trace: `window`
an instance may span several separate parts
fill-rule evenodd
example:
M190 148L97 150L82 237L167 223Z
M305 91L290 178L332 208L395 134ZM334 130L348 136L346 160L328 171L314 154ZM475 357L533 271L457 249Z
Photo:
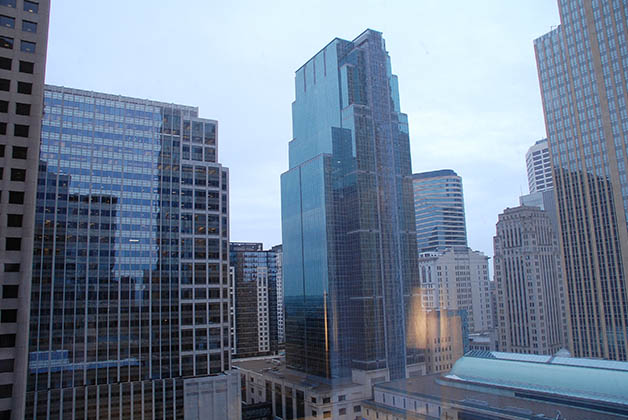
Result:
M13 371L14 363L14 359L3 359L5 360L0 360L0 373L8 372L12 372Z
M5 263L4 267L4 271L7 272L19 272L20 270L20 264L18 263Z
M30 32L35 33L37 32L37 24L38 23L34 22L23 20L22 23L22 31L26 32Z
M0 36L0 47L9 49L13 49L13 45L14 41L13 38L4 36Z
M10 227L22 227L22 220L23 216L20 214L7 214L7 226Z
M29 94L29 96L32 92L32 83L18 81L18 85L17 89L18 93L25 94Z
M323 418L331 418L331 411L324 411L323 414Z
M11 168L11 181L24 182L26 177L26 171L25 169Z
M15 109L16 114L21 115L30 115L30 110L31 106L30 104L20 103L16 103L16 111Z
M340 409L339 410L339 415L346 415L346 408L342 408Z
M362 412L361 411L361 406L357 405L359 406L354 406L353 409L354 413Z
M17 320L17 309L4 309L0 311L0 323L15 323Z
M6 240L5 245L5 249L8 251L20 251L21 249L21 238L15 237L7 237Z
M1 144L0 145L0 157L4 157L5 151L5 145Z
M15 346L15 341L16 335L14 334L4 334L0 335L0 348L13 347Z
M11 28L14 28L15 26L15 18L3 15L0 15L0 26Z
M0 57L0 69L11 70L12 64L12 59L4 57Z
M0 4L1 6L5 6L15 8L16 6L16 0L0 0Z
M19 71L25 73L33 74L34 72L34 63L26 61L20 61L19 64Z
M346 400L346 396L344 395L339 395L338 397L338 401L344 401Z
M18 298L18 294L19 286L17 285L3 285L2 288L2 298L12 299L14 298Z
M8 111L8 101L1 100L0 103L0 113L7 113Z
M9 384L5 385L0 385L0 398L8 398L12 396L12 384Z
M0 122L0 134L5 135L6 135L7 127L7 123L5 122Z
M15 159L23 159L23 160L27 159L27 155L28 147L14 146L12 148L12 158Z
M28 137L29 135L29 126L27 125L15 124L14 127L14 136L19 137Z
M25 0L24 3L24 9L22 10L32 13L38 13L38 3L31 1Z
M12 204L23 204L24 202L24 192L20 191L10 191L9 194L9 203Z
M5 91L9 91L10 89L10 80L8 79L0 78L0 90Z
M23 52L34 53L35 51L36 44L32 42L23 40L21 40L20 46L20 50Z

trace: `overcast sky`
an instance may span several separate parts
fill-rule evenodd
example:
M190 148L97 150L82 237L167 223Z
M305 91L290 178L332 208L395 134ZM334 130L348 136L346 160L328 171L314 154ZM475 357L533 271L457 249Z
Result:
M532 41L559 23L556 0L505 1L501 0L323 1L189 1L135 0L84 1L56 0L52 2L46 82L50 84L196 106L200 108L200 116L219 120L219 161L231 170L231 240L264 242L266 248L281 242L280 205L280 174L288 169L287 153L291 132L291 104L294 99L294 72L334 37L352 40L368 27L383 32L394 73L399 76L401 108L409 117L413 172L450 168L463 177L469 245L492 257L492 239L498 214L506 207L518 205L518 195L528 192L524 158L527 148L545 135L545 131Z

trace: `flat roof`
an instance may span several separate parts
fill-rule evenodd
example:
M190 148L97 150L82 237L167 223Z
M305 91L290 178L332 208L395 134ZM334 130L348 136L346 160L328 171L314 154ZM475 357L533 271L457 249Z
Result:
M571 420L607 420L625 418L623 414L612 414L551 401L543 400L544 395L537 393L527 393L516 397L514 392L502 391L494 388L480 386L457 379L436 374L410 378L391 382L381 383L374 385L375 390L395 392L410 397L426 401L447 402L455 405L459 408L479 409L494 412L497 416L501 414L523 418L544 418L555 419L558 412L565 418ZM369 400L368 404L376 404Z
M314 376L289 368L285 364L285 358L280 356L263 357L246 359L232 359L232 365L238 369L255 373L276 379L278 381L285 381L295 385L314 390L319 393L326 393L362 387L362 385L351 382L350 378L332 382L324 378Z

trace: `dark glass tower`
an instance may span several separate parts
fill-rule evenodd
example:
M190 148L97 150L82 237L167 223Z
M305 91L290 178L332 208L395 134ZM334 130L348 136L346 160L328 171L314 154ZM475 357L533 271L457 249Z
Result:
M35 226L26 418L170 418L193 418L194 407L188 416L188 395L200 382L216 380L230 369L228 267L228 171L217 162L216 136L217 122L199 118L197 108L51 86L45 89Z
M555 188L564 275L566 286L568 325L572 351L575 356L628 360L628 283L625 275L628 264L628 174L626 169L628 138L628 24L628 2L616 0L558 0L561 22L558 27L534 41Z
M282 175L282 210L284 289L286 316L286 359L289 366L314 375L332 378L350 376L352 368L371 370L387 368L391 378L405 377L407 360L412 363L417 355L406 350L404 295L409 295L414 281L418 281L416 262L416 239L407 115L400 113L397 79L391 72L390 60L381 33L369 29L352 41L334 39L296 72L296 98L293 104L293 138L289 146L289 170Z
M230 245L230 261L233 273L232 279L234 315L233 320L235 357L251 357L278 353L277 288L277 253L272 250L263 250L263 243L233 242Z

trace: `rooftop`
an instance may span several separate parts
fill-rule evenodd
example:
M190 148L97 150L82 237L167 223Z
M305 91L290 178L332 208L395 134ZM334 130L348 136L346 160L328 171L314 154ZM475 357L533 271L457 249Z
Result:
M336 391L363 386L352 382L349 378L341 381L330 382L324 378L312 376L285 366L285 358L280 356L263 357L243 359L233 359L232 364L236 369L250 371L266 376L274 377L279 380L282 380L294 385L313 390L319 393L329 393Z
M425 172L417 173L413 174L413 179L423 179L440 177L445 176L458 176L456 172L450 169L444 169L440 170L437 170Z

